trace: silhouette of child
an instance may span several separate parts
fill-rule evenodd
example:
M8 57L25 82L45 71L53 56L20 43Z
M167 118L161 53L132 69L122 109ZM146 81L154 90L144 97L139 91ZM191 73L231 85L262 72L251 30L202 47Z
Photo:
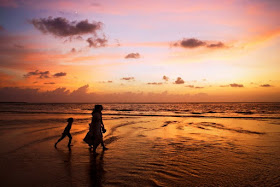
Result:
M70 144L71 144L72 137L70 133L70 132L72 125L72 124L74 120L73 118L68 118L67 121L68 123L64 130L64 133L63 131L62 135L55 144L55 149L58 143L59 142L67 136L69 137L68 147L70 148Z

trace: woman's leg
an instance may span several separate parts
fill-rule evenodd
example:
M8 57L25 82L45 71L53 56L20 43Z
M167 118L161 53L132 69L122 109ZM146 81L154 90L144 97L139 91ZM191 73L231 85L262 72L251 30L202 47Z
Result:
M103 150L107 150L109 149L105 147L104 142L102 137L101 144L103 148Z
M99 144L100 143L95 141L93 145L93 153L96 153L96 150Z

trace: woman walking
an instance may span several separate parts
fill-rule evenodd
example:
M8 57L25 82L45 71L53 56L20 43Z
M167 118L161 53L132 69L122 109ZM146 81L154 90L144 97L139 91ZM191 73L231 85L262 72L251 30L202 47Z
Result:
M90 147L92 146L94 154L96 152L96 148L97 148L99 144L101 144L103 148L103 150L107 150L109 148L106 148L103 141L103 137L102 133L105 133L106 131L102 119L102 114L103 106L101 105L95 105L95 106L92 113L92 120L90 124L89 125L89 131L84 139L84 140Z

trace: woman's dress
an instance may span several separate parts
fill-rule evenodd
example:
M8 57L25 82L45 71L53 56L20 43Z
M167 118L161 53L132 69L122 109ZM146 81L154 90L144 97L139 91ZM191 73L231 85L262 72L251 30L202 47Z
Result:
M102 141L103 137L101 130L102 122L102 120L101 113L93 113L92 116L92 121L89 125L89 131L84 139L84 140L89 146L93 145L97 147Z

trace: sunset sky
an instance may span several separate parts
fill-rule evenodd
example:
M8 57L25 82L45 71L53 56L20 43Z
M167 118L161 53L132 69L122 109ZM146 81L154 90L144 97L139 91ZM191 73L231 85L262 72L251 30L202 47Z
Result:
M201 0L192 1L184 0L143 0L139 1L129 0L98 0L94 1L86 0L0 0L0 101L55 102L201 102L207 101L212 102L238 102L243 101L280 102L280 0Z

